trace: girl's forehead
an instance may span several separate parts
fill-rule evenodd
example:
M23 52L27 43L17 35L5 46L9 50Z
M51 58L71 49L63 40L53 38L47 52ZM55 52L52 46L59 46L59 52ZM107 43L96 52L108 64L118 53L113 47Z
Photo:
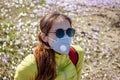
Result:
M70 24L68 20L64 19L56 19L52 26L51 30L54 31L61 28L62 29L66 30L66 29L70 27Z

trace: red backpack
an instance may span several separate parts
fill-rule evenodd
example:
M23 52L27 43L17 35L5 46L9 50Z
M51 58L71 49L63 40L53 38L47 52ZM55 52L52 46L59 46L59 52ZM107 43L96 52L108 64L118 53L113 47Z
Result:
M72 47L70 48L69 57L70 59L75 66L76 66L76 65L78 61L78 54L74 48Z

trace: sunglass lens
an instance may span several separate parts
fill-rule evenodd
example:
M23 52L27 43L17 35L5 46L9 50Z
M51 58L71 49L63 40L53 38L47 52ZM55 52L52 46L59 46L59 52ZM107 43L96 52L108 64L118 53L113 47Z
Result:
M72 28L68 28L66 32L66 34L70 37L74 36L75 32L76 31Z
M64 35L64 30L63 29L59 29L56 31L56 35L58 38L62 38Z

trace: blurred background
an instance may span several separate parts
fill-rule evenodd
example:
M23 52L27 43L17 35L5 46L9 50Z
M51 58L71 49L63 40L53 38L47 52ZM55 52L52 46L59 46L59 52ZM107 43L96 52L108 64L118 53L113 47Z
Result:
M81 76L81 80L120 80L120 0L0 0L0 80L13 80L14 75L16 67L21 61L26 56L32 52L39 42L37 37L39 32L39 22L42 16L48 14L53 11L59 11L67 15L71 18L73 22L73 26L76 30L76 35L72 38L74 39L73 44L77 44L83 48L86 54L85 55L85 59L83 67L82 75Z

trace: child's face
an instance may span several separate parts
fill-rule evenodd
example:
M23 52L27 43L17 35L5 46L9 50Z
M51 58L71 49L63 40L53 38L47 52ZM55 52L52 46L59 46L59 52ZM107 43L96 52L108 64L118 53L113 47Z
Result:
M66 20L62 18L58 18L53 24L52 28L50 29L50 31L49 30L48 37L50 37L51 39L47 38L47 41L49 44L51 46L52 43L52 40L51 39L56 39L57 38L56 33L51 33L51 32L56 32L57 29L63 29L63 30L66 30L71 27L71 26L68 20ZM65 34L66 35L66 34Z

